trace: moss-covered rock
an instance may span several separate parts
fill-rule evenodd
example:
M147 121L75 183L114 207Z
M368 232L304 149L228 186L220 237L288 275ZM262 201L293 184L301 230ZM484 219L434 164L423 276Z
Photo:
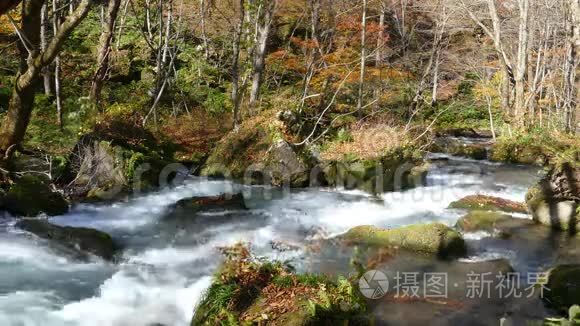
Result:
M490 161L520 164L535 165L543 166L551 159L547 149L538 142L531 142L523 141L518 138L499 138L490 151Z
M335 282L324 276L316 275L301 275L292 273L278 263L256 261L245 248L237 246L227 250L227 259L221 269L215 276L214 281L195 310L191 325L287 325L300 326L324 324L340 324L350 321L359 321L361 325L365 325L365 317L366 303L349 280L341 279Z
M496 211L500 211L514 213L527 213L527 209L524 203L515 202L513 201L496 197L483 195L472 195L463 198L450 204L448 208L462 209L477 210Z
M13 215L28 217L33 217L43 213L50 216L61 215L69 211L69 204L62 194L52 190L49 182L39 177L32 175L26 175L18 179L17 178L4 197L3 202L4 208Z
M552 307L562 312L567 312L570 306L580 304L580 265L561 265L554 268L549 272L548 282L546 286L550 291L544 291L544 301Z
M421 166L423 162L420 154L413 148L401 147L382 154L382 156L376 158L364 159L346 156L341 161L327 161L321 163L325 183L330 186L348 189L359 189L374 194L397 190L405 189L419 183L423 173L416 169L417 166ZM413 177L413 173L417 173L416 175L419 179Z
M305 187L309 185L310 168L313 162L312 156L306 148L292 147L284 138L283 131L283 124L276 117L265 114L253 119L245 121L238 130L231 132L220 141L207 160L201 174L205 176L230 178L248 184L264 184L278 186Z
M450 138L437 138L433 144L430 149L432 152L436 152L445 153L456 156L465 157L477 160L483 160L487 159L488 155L487 143L471 142L464 141L460 139Z
M92 255L100 257L107 260L112 260L119 247L116 245L111 236L101 231L87 228L64 227L51 224L45 220L31 219L24 219L18 222L16 226L41 238L49 240L54 244L65 248L74 252L77 258L85 259Z
M120 194L133 189L140 191L152 188L159 185L162 169L170 163L157 148L148 148L143 145L139 146L128 145L125 140L103 139L99 133L91 133L81 137L69 158L69 162L63 182L73 197L78 197L90 200L113 199Z
M469 232L482 231L492 232L497 229L497 225L508 220L513 218L509 215L503 214L498 212L494 212L482 211L475 210L470 212L465 216L459 219L456 226L463 231Z
M372 226L361 226L353 228L343 235L343 239L350 243L366 245L376 247L398 248L414 252L431 255L436 255L443 258L464 256L467 251L465 242L458 232L441 223L434 223L430 224L421 224L392 229L383 229Z
M529 189L526 195L526 203L535 221L542 224L548 225L557 230L564 230L575 234L580 228L580 195L577 190L580 189L580 169L571 164L565 163L553 166L547 175L535 185Z

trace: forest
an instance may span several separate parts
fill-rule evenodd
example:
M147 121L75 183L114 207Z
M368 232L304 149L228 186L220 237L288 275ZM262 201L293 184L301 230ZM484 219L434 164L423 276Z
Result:
M0 0L0 325L365 325L580 325L580 143L580 0ZM493 274L491 300L469 297L472 273ZM451 285L444 297L428 298L427 275L444 274ZM546 287L548 294L506 297L500 288L516 274L521 291ZM400 294L399 272L406 275L421 270L419 283ZM102 309L111 309L111 316L97 316ZM382 286L390 280L390 292Z

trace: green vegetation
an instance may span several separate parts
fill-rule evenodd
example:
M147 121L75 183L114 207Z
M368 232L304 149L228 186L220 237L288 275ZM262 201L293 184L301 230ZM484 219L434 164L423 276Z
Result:
M511 213L527 213L527 209L524 204L501 198L483 195L472 195L463 198L450 204L448 208L463 209L473 210L494 211L501 211Z
M3 202L4 209L15 215L35 217L42 213L52 216L55 215L61 215L67 212L69 208L69 204L61 194L52 190L47 180L38 176L30 175L25 175L15 181L15 182L9 189L1 202Z
M496 212L491 212L474 210L470 212L465 216L458 220L457 227L461 230L467 232L481 231L494 232L497 224L512 219L512 216Z
M289 272L281 263L256 261L245 246L241 245L223 249L226 259L219 272L215 275L213 283L198 306L192 321L192 325L254 325L259 324L282 325L314 325L318 323L337 323L360 320L361 325L367 324L365 313L366 305L360 294L348 280L342 278L335 282L322 275L300 275Z
M348 231L343 237L344 240L350 243L386 248L398 248L421 254L432 255L438 256L443 258L456 257L460 257L466 254L467 250L465 242L458 232L440 223L433 223L431 224L420 224L404 227L392 229L382 229L372 226L362 226L356 227Z

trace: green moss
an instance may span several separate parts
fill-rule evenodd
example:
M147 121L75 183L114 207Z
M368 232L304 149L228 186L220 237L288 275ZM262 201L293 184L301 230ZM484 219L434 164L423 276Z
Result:
M422 165L422 154L412 147L400 147L392 150L380 157L375 159L362 159L355 157L352 153L346 156L340 161L331 161L324 164L323 172L328 185L336 187L344 187L348 189L359 189L373 194L407 188L411 184L406 176L412 173L411 167L404 171L403 175L397 177L397 170L409 164L409 167Z
M63 196L59 193L52 191L47 181L44 180L39 177L31 175L26 175L17 180L7 193L4 200L4 204L7 210L13 214L30 217L36 216L42 213L52 216L57 215L61 215L67 212L69 208L68 203Z
M450 257L462 256L466 254L466 246L464 240L458 232L441 223L433 223L431 224L419 224L393 229L382 229L372 226L362 226L356 227L348 231L344 236L345 240L352 243L360 244L377 247L386 247L403 249L423 254L436 255L443 258Z
M512 217L508 215L496 212L480 211L475 210L460 219L457 223L457 227L462 230L467 232L480 231L484 231L493 232L497 224L507 220L512 219Z
M501 198L483 195L475 195L471 196L468 196L461 199L450 204L448 208L463 209L480 210L495 211L499 211L519 213L527 213L527 210L524 204L508 200Z
M213 283L196 309L191 325L259 325L263 324L304 326L325 323L339 323L364 318L366 307L365 301L350 281L341 278L336 283L323 275L308 274L302 275L294 274L278 262L260 262L250 257L248 251L242 247L236 246L226 251L227 260L216 275Z

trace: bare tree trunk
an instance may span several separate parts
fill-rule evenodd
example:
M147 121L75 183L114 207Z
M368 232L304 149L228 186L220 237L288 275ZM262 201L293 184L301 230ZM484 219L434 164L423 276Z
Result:
M54 74L55 96L55 101L57 109L57 123L62 131L64 127L63 112L62 108L61 87L61 63L60 54L57 54L54 61ZM60 14L58 11L58 0L53 0L53 32L56 36L60 25Z
M432 93L431 106L435 106L437 103L438 92L439 76L440 56L441 52L439 48L435 57L433 77L432 86Z
M362 111L363 105L364 88L364 84L366 65L366 40L367 22L366 24L367 16L367 0L363 0L362 23L361 21L362 26L361 35L361 64L360 71L358 92L357 105L357 110L360 117L362 117L363 113Z
M383 49L385 45L385 12L384 3L381 3L380 7L379 22L379 30L377 42L376 59L375 59L377 68L381 66L383 61Z
M245 12L245 0L239 0L240 9L239 20L235 32L233 46L232 78L232 91L231 98L233 105L233 129L237 130L239 123L240 99L241 99L240 92L240 87L239 83L240 75L239 66L241 43L244 26Z
M517 66L515 80L515 106L514 110L517 121L515 122L521 127L526 124L527 109L525 106L525 89L526 80L525 80L528 63L528 54L529 28L529 0L518 0L519 9L520 13L519 28L518 51Z
M580 84L580 79L576 71L578 64L578 51L580 51L580 0L568 0L566 5L568 21L567 22L567 37L568 35L567 45L566 66L564 78L564 92L565 130L569 133L576 133L576 117L578 113L578 88Z
M0 153L6 153L9 148L20 145L24 137L28 125L33 107L35 92L35 87L39 81L39 77L44 67L52 63L61 48L64 41L72 31L87 15L94 0L83 0L61 26L48 45L45 51L39 51L40 19L41 11L44 0L30 0L25 3L22 14L22 30L33 47L30 54L21 48L21 57L26 57L26 64L22 66L16 79L9 106L8 111L3 121L0 133Z
M276 8L278 0L264 0L263 14L259 14L258 16L263 16L263 18L258 17L259 25L257 29L258 38L257 45L254 57L253 72L252 85L249 104L251 112L255 112L257 103L260 96L260 89L262 84L265 67L265 60L267 47L267 43L273 21L274 12Z
M48 3L44 3L41 14L41 28L40 32L41 44L41 50L45 52L48 42L47 28L48 22ZM43 68L43 83L45 95L49 96L52 95L51 74L49 67L48 66Z
M206 23L205 19L206 15L206 0L200 0L200 6L201 26L202 37L204 52L204 53L206 61L209 57L209 50L207 33L206 28Z
M103 29L100 38L97 53L97 69L93 77L93 80L90 92L90 97L95 103L100 104L101 100L102 87L109 69L110 54L112 50L111 46L114 35L115 25L121 3L121 0L109 0L106 13L103 22Z

